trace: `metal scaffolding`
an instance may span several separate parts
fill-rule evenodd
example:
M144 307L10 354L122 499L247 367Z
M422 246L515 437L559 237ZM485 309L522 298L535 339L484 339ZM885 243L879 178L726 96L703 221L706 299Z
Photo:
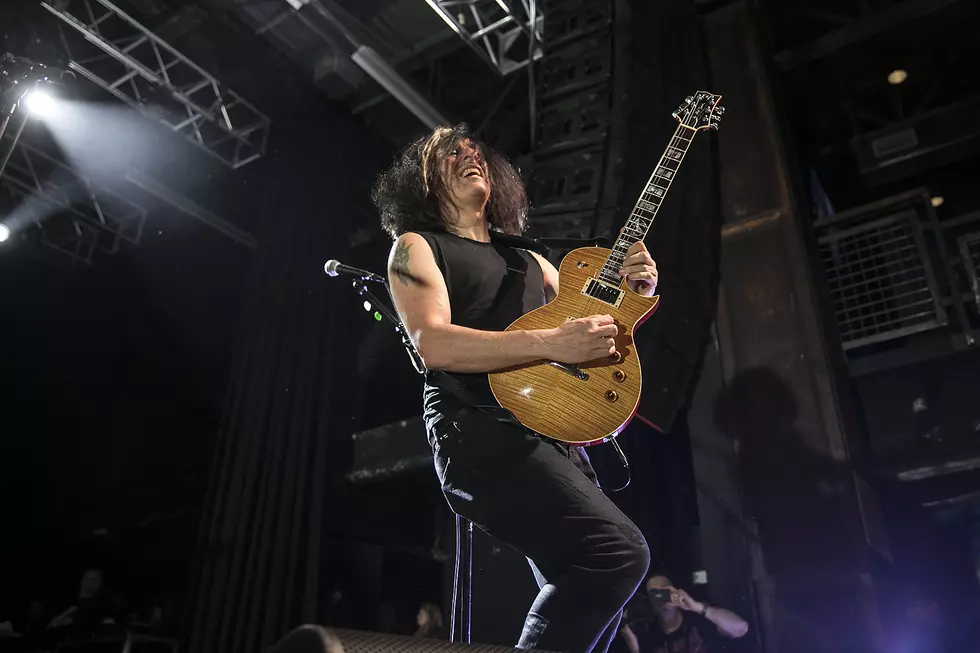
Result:
M147 209L90 180L63 163L18 139L20 129L0 139L0 152L11 155L0 178L0 187L6 188L19 203L7 219L20 233L30 226L36 226L40 233L40 242L66 255L74 261L91 265L97 252L113 254L126 244L139 245L148 213Z
M980 231L962 235L958 239L959 252L973 298L976 313L980 317Z
M42 1L42 6L60 19L71 29L61 29L63 45L71 62L69 67L150 118L159 121L233 168L238 168L260 157L264 152L270 127L269 118L134 19L106 0L61 0L53 5Z
M544 16L540 11L538 0L425 0L429 5L457 34L475 52L493 69L502 76L527 67L533 61L540 59L543 53L543 26ZM527 40L527 47L517 47L523 35ZM513 4L519 1L520 9L514 11Z

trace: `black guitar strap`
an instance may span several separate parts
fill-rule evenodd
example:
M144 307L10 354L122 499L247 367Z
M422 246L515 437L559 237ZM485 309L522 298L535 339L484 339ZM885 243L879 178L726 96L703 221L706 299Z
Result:
M505 259L507 271L501 287L488 311L499 311L504 298L512 295L511 291L516 284L523 283L527 275L528 261L513 248L520 248L547 253L547 248L536 241L519 236L514 236L491 231L491 241L507 246L498 250ZM466 405L480 410L498 421L525 428L510 411L493 402L489 404L474 397L470 391L452 375L439 370L426 370L425 379L428 384L450 393Z
M525 428L510 411L495 403L490 404L477 400L467 388L451 375L440 370L426 370L425 379L428 384L450 393L466 405L480 410L494 419L501 422Z

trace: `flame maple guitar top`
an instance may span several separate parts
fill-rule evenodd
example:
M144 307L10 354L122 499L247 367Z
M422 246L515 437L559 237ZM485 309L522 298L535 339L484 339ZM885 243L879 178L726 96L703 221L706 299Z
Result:
M599 442L617 435L632 418L638 405L642 384L640 363L633 342L634 331L658 306L659 296L645 297L630 290L623 283L623 295L618 307L582 293L589 279L597 276L611 251L605 248L588 247L574 250L564 257L559 267L559 293L551 302L524 315L508 327L508 331L556 328L571 319L604 314L611 314L620 330L615 343L617 354L563 369L542 360L489 374L490 386L498 402L528 428L547 437L568 443L583 444Z

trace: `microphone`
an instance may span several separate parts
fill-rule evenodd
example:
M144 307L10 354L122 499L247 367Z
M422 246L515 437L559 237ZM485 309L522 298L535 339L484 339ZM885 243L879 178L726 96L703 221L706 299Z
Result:
M331 259L324 264L324 271L328 276L335 277L341 274L345 274L354 276L366 281L370 281L385 284L385 278L372 272L343 264L336 260Z

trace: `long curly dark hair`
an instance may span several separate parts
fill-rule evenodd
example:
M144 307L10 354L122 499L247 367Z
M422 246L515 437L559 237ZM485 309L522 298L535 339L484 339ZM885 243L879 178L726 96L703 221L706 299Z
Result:
M382 226L394 239L407 231L449 231L453 218L445 209L451 205L450 188L443 176L440 161L464 140L468 138L479 151L487 167L491 189L485 210L490 229L513 235L520 235L525 227L528 204L526 191L517 171L507 158L495 150L475 141L464 123L453 127L440 127L403 150L390 168L379 175L372 190L371 198L381 215Z

